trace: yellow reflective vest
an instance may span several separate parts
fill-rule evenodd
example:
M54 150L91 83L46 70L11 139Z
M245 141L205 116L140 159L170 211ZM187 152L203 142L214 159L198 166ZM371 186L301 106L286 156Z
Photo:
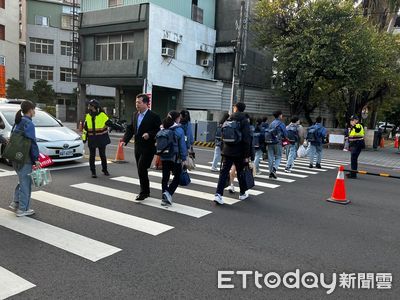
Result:
M85 141L87 140L88 136L92 136L108 134L108 128L106 124L106 123L109 119L107 115L103 112L100 112L98 115L94 116L94 121L93 123L93 118L91 114L86 114L84 128L82 132L82 140Z
M359 140L363 140L365 134L363 126L360 124L356 124L355 126L351 128L351 130L349 134L349 140L350 142Z

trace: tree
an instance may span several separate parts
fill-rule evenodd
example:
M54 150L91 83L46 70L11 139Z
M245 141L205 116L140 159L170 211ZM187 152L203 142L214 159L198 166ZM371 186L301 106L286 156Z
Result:
M34 83L32 91L33 91L33 97L36 102L49 104L53 104L55 100L55 93L52 87L46 80L42 79L38 80Z
M24 83L14 78L7 80L7 97L11 99L25 99L27 95L27 91L25 87Z
M316 1L296 0L261 0L258 5L255 22L255 28L259 36L258 40L260 45L264 47L271 47L276 57L276 65L277 77L280 87L290 93L291 114L299 114L303 112L308 122L313 123L309 115L326 100L336 99L334 107L341 116L344 108L348 115L355 112L359 114L365 105L377 99L381 100L392 87L399 84L396 80L399 56L394 36L386 34L382 35L359 14L354 9L352 1L342 0L322 0Z

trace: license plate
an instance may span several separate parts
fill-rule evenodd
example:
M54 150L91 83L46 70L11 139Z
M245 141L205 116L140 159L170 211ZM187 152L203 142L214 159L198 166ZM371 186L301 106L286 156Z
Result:
M65 150L60 150L59 153L59 157L69 157L73 156L73 150L69 149Z

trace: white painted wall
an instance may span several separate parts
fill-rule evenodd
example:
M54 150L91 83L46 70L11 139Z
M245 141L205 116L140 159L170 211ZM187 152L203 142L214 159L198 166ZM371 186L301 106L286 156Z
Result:
M199 78L210 79L214 79L214 68L205 68L196 64L196 50L200 50L200 46L207 46L212 61L217 32L213 29L164 9L154 4L150 4L149 19L149 34L148 47L149 51L148 60L148 92L150 92L152 86L159 86L181 90L183 88L184 76ZM166 32L169 32L169 36L176 37L182 41L178 45L175 59L167 59L161 56L162 40Z
M0 40L0 55L6 57L6 80L13 78L19 79L19 4L17 0L12 1L6 1L5 9L0 9L0 24L5 25L5 41Z

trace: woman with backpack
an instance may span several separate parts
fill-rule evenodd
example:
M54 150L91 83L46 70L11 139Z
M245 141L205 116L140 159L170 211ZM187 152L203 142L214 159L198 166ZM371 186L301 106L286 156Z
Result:
M16 113L15 120L15 124L11 134L22 133L25 139L29 139L29 143L23 143L21 146L29 147L29 149L17 149L22 153L28 152L28 154L22 163L13 161L13 166L18 176L19 182L15 188L14 199L10 204L9 207L16 212L16 217L28 216L32 215L36 212L30 208L32 180L30 174L32 171L32 166L35 165L38 169L40 166L40 162L38 161L39 151L36 141L35 126L32 121L32 119L35 115L35 104L28 100L21 102L21 109Z
M218 163L220 163L221 159L221 154L222 134L222 126L229 117L229 113L225 113L221 119L220 120L216 130L215 137L215 144L214 153L211 170L213 172L219 172Z
M187 147L189 159L187 161L187 167L189 170L193 170L195 166L194 160L195 158L195 154L193 149L194 139L192 128L191 120L189 111L183 109L180 113L181 118L180 123L181 126L184 132L186 145Z
M297 156L297 151L299 147L299 145L302 145L304 141L304 130L302 126L300 125L300 121L298 117L293 117L290 124L286 127L287 133L287 138L289 143L286 147L286 155L287 161L285 169L286 174L287 173L291 173L294 165L294 162Z
M188 150L185 138L185 134L183 129L180 124L181 118L181 114L177 111L170 111L162 123L162 130L156 135L157 145L157 152L159 152L163 167L162 172L162 200L161 205L164 206L172 205L172 197L179 184L181 174L186 161ZM171 172L172 172L174 176L171 183L168 186Z

